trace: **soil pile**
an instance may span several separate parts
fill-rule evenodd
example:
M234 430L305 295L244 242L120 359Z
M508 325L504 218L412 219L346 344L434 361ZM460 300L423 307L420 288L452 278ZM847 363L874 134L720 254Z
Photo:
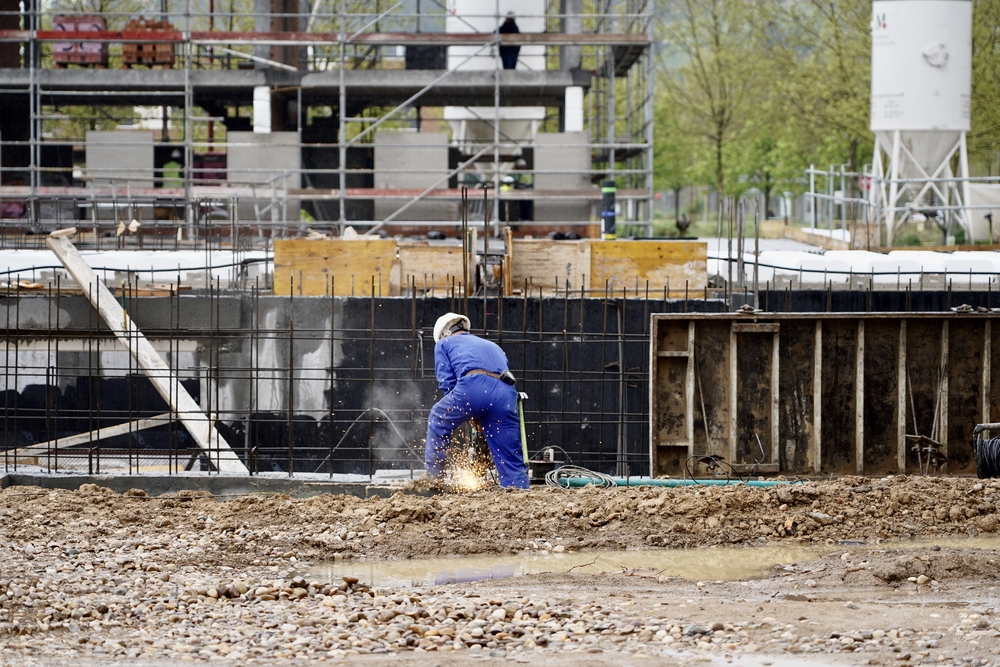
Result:
M174 563L244 565L292 558L321 559L334 557L405 558L430 555L518 553L532 540L559 540L571 550L744 545L778 541L831 544L946 535L983 535L997 532L1000 482L969 479L894 476L880 479L854 477L762 488L744 486L661 488L654 487L563 490L545 488L524 492L485 491L424 497L399 492L387 499L324 495L302 500L279 495L217 499L202 491L150 498L140 491L119 494L90 484L72 492L15 487L0 492L0 513L5 541L43 549L47 536L69 531L81 558L96 558L88 542L113 537L118 549L140 534L157 560Z

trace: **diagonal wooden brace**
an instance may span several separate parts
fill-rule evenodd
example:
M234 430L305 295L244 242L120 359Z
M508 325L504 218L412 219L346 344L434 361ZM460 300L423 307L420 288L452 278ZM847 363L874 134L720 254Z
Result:
M172 374L168 366L133 322L69 239L77 230L70 228L55 232L46 239L47 244L81 288L112 332L126 348L161 396L176 414L191 436L221 473L250 474L245 466L187 391Z

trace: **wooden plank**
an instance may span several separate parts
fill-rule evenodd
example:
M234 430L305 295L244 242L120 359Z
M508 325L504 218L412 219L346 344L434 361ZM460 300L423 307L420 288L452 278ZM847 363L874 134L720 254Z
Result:
M735 332L740 333L778 333L780 326L778 323L733 323L732 327Z
M651 290L660 291L668 283L673 291L683 290L686 280L690 293L703 291L707 284L707 244L699 241L615 241L587 240L590 247L590 289L604 290L606 284L612 285L614 292L620 294L623 287L634 290L637 278L642 291L647 280Z
M896 423L897 445L897 469L900 474L906 474L906 437L907 393L906 389L907 385L907 333L906 320L902 319L900 323L897 357L897 396Z
M738 371L737 360L737 337L735 332L730 329L729 357L729 458L729 462L737 461L737 375Z
M687 345L688 349L686 371L686 435L688 447L688 456L694 455L694 400L695 390L694 353L695 323L692 321L688 321L688 338ZM702 414L702 420L707 418Z
M655 430L655 415L659 414L660 408L656 390L658 373L657 352L656 347L659 337L658 333L661 326L666 326L666 321L654 319L651 323L650 334L650 357L649 362L650 376L648 386L648 403L650 407L650 417L648 421L648 428L650 471L651 477L655 478L663 473L659 468L656 454L657 442ZM511 249L511 239L509 227L507 227L507 248Z
M332 284L332 295L337 296L371 296L373 282L376 296L397 296L392 293L391 274L396 254L396 241L392 239L361 239L328 239L316 240L294 239L278 240L274 242L274 263L273 282L275 295L286 296L293 291L295 295L310 296L323 296L327 294L328 284Z
M812 434L813 472L818 475L822 472L822 349L823 328L821 320L816 320L815 325L813 365L813 430Z
M856 346L856 369L855 416L855 444L856 472L860 475L864 474L864 395L865 390L864 381L864 362L865 322L862 318L858 322Z
M170 369L99 278L67 237L75 233L75 229L69 228L55 232L46 239L46 243L80 286L84 288L88 298L114 335L126 348L161 396L177 415L199 447L206 451L219 472L249 474L245 466Z
M160 426L171 423L171 413L165 413L153 417L112 426L92 431L7 451L8 454L17 456L34 455L42 455L49 452L98 441Z
M403 285L411 284L411 276L415 281L417 289L426 294L435 294L444 297L453 277L457 283L462 281L463 267L461 246L451 245L433 245L427 242L418 241L416 242L399 242L397 246L399 261L399 269Z
M941 367L942 371L940 397L940 413L938 438L941 448L941 453L945 458L940 469L942 473L947 473L948 439L949 389L949 322L946 318L942 321L941 344Z
M981 423L989 423L991 418L990 402L991 388L991 343L992 339L991 328L991 320L986 320L984 324L983 360L982 377L982 398Z
M776 464L780 463L780 423L779 419L780 411L780 387L779 364L779 355L780 335L776 331L772 337L771 380L771 463Z
M559 290L564 290L568 280L570 291L578 290L583 286L589 289L591 284L587 282L591 268L591 244L588 240L572 241L556 241L544 239L519 239L515 238L507 248L511 258L510 281L512 290L523 290L526 281L533 286L536 294L538 286L543 286L545 290L554 290L558 283Z

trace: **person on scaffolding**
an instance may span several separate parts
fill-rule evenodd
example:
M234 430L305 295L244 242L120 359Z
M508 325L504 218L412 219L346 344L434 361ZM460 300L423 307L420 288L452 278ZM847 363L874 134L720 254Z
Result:
M425 445L425 467L428 478L442 478L451 434L462 423L475 419L484 434L502 487L527 489L529 484L520 439L520 427L514 378L509 370L506 355L497 344L469 333L470 321L466 316L448 312L436 321L433 334L435 342L435 372L439 387L446 394L431 409L428 419L428 430Z
M516 68L520 49L520 46L499 46L499 54L503 69L508 70L512 70ZM499 34L520 34L519 26L517 26L515 13L511 11L507 13L504 23L501 24L498 29Z

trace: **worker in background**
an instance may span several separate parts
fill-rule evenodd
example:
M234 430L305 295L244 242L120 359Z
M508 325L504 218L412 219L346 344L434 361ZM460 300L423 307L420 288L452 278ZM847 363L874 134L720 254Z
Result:
M511 70L516 68L520 46L499 46L499 53L504 70ZM515 13L512 11L507 13L505 21L498 29L499 34L519 34L520 31L515 20Z
M162 171L162 182L161 187L166 188L184 188L183 171L183 165L179 161L182 156L180 149L176 149L171 153L170 160L163 164Z
M500 221L504 223L515 222L520 221L520 202L508 199L501 199ZM517 185L513 176L505 176L502 180L500 191L502 193L512 193Z
M527 163L523 158L519 158L515 164L515 189L533 189L533 174L528 169ZM528 221L533 220L533 201L525 199L519 202L520 221Z
M435 373L440 388L446 395L432 407L429 415L425 452L426 475L430 478L440 478L443 474L451 434L462 423L475 419L483 432L497 470L500 484L505 488L528 488L527 463L523 460L514 376L508 370L507 358L501 348L494 343L469 333L470 321L466 316L448 312L437 320L433 334L435 342Z

